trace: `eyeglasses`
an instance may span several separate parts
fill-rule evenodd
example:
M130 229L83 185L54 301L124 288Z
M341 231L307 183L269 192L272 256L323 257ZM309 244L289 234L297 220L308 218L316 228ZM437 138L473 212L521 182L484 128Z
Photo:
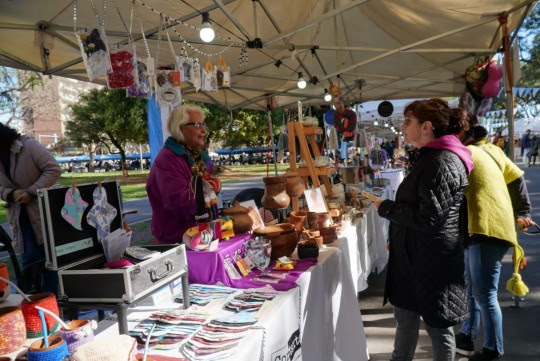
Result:
M206 128L207 126L207 124L203 122L191 122L187 123L180 126L187 126L192 125L196 128Z

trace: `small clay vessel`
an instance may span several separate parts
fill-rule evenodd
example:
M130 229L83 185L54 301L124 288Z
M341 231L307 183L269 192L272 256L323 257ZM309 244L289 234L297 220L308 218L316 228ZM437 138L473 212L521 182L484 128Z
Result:
M318 214L315 212L308 212L307 217L308 227L311 229L315 229L319 228L318 223Z
M303 228L304 229L306 217L307 217L307 213L302 211L300 211L294 212L294 211L290 213L289 222L295 226L297 232L302 232Z
M252 231L253 223L253 219L249 216L249 212L248 208L239 205L236 201L232 207L223 210L223 214L232 218L233 222L233 227L235 234L246 233Z
M264 195L261 200L263 205L265 209L274 210L278 209L285 208L290 204L290 198L286 192L286 179L280 175L275 177L263 177L263 181L265 184L265 191Z
M305 190L305 186L303 181L299 174L296 172L291 172L291 171L286 173L282 176L284 176L286 180L286 193L290 196L301 196Z
M317 220L319 228L326 228L330 227L332 223L332 219L331 218L330 213L326 212L321 212L323 213L318 213L318 220Z

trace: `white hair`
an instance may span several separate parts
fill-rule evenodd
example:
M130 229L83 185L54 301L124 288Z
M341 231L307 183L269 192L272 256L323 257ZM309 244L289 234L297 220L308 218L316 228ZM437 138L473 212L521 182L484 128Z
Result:
M205 116L203 111L200 107L195 105L185 104L173 110L170 115L168 120L167 127L168 131L174 139L183 143L185 142L184 136L180 128L183 124L190 122L189 113L199 113L203 121Z

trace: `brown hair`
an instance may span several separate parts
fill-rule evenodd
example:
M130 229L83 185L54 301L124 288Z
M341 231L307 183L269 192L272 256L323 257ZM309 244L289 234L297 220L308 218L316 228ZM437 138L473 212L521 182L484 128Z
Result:
M445 100L438 98L432 98L425 100L417 100L407 105L404 111L405 116L409 111L422 123L429 120L432 123L434 136L437 138L450 134L457 134L464 130L469 130L469 124L466 111L460 108L451 109Z

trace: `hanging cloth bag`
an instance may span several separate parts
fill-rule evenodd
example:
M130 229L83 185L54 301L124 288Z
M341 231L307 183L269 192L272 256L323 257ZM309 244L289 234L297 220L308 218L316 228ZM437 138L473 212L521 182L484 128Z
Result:
M148 99L152 97L152 74L155 74L154 64L154 60L151 56L145 35L144 30L140 22L141 32L143 39L147 55L146 63L139 59L137 59L137 67L138 81L130 87L127 91L127 96L132 97L137 97L144 98Z
M207 61L207 62L204 69L203 68L202 85L202 90L208 92L216 92L218 91L217 80L216 70L211 61Z
M77 27L77 8L78 2L75 0L73 4L74 16L74 32L79 44L82 58L90 81L105 75L109 71L111 66L105 33L105 24L104 20L106 16L106 1L104 1L104 6L102 16L100 16L92 1L92 8L98 20L98 26L92 28L79 30Z
M181 81L184 82L188 82L192 83L193 81L193 59L186 56L176 56L175 58L176 64L181 76Z
M218 87L221 88L230 88L231 84L231 82L230 67L226 64L225 59L221 58L219 58L217 64L217 69L216 74Z

